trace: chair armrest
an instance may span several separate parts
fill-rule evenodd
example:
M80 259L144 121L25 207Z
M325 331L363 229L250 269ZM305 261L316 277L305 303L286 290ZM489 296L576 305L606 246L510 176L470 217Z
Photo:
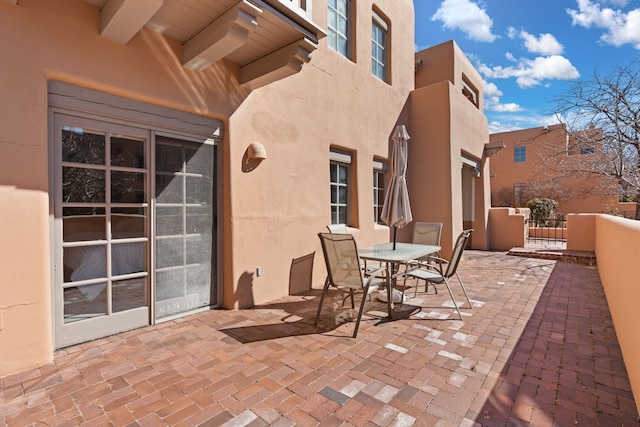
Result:
M367 285L370 285L373 280L377 279L377 277L379 273L383 273L385 277L387 276L387 272L386 268L382 267L370 272L367 272Z
M412 260L407 263L407 267L406 271L402 272L403 275L416 270L421 269L425 269L435 271L442 275L443 268L442 270L443 263L447 265L448 261L442 258L432 256L429 261L434 261L438 264L433 264L432 262L428 262L419 260Z
M432 256L431 259L443 264L448 264L449 261L443 258L438 257L434 256Z

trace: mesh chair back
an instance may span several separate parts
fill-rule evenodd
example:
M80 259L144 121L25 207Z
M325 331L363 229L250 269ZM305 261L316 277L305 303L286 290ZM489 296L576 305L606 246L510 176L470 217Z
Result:
M439 246L440 244L441 233L443 224L442 223L424 222L417 222L414 224L413 237L412 242L417 244L432 245Z
M468 230L464 230L458 237L455 244L450 261L447 265L447 268L444 274L444 277L449 278L455 274L462 255L464 250L465 249L471 234L474 230L470 229Z
M331 284L337 287L344 287L359 290L364 289L356 243L354 237L349 234L325 233L318 233L322 247L329 279Z

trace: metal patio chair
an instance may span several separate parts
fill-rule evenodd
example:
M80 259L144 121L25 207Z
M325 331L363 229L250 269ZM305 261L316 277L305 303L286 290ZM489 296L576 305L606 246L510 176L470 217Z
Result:
M439 257L432 257L436 264L429 264L418 261L413 261L409 262L406 274L404 275L405 285L407 277L412 277L418 280L424 280L434 286L444 284L462 321L462 316L454 297L450 286L449 281L452 276L456 275L470 307L473 308L462 281L457 273L457 269L466 246L473 230L469 229L462 232L458 237L454 246L450 260L446 260Z
M356 338L367 297L385 284L386 280L375 276L387 273L382 268L367 277L363 276L355 240L351 234L318 233L321 243L327 271L327 276L321 296L315 321L316 326L318 324L324 300L330 286L349 293L352 309L355 309L354 294L359 293L363 295L358 312L353 337Z
M347 225L343 223L341 224L331 224L327 225L327 229L328 229L330 233L339 234L349 234ZM375 263L372 265L370 264L365 260L361 262L361 267L367 275L378 270L383 266L379 263Z
M435 222L415 222L413 232L412 243L430 245L440 246L441 235L443 224ZM433 264L437 258L440 258L440 252L438 252L434 255L430 255L424 259L418 260L420 263ZM415 286L414 293L414 299L417 295L418 285ZM428 286L429 282L425 282L425 294L428 290ZM436 294L437 292L437 287L432 284Z

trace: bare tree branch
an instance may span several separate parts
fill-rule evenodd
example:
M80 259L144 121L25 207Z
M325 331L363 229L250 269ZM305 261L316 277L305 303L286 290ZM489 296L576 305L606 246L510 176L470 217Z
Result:
M602 75L596 71L591 78L579 81L555 99L556 107L555 115L566 124L567 138L567 147L556 146L556 155L544 159L544 166L564 176L578 177L591 175L604 177L604 185L610 180L615 181L619 195L640 202L640 62L635 61L628 65L616 67L610 74ZM589 155L571 156L571 150L590 150ZM635 218L640 220L640 204L636 204Z

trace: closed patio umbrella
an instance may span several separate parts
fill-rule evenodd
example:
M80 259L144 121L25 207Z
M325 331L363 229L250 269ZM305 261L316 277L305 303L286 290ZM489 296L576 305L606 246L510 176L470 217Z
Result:
M395 128L392 138L393 142L390 165L391 179L382 208L381 217L384 223L394 228L393 237L393 249L396 249L396 237L397 227L402 227L408 224L412 221L412 216L406 181L406 174L408 158L408 141L410 138L404 125L399 125Z

